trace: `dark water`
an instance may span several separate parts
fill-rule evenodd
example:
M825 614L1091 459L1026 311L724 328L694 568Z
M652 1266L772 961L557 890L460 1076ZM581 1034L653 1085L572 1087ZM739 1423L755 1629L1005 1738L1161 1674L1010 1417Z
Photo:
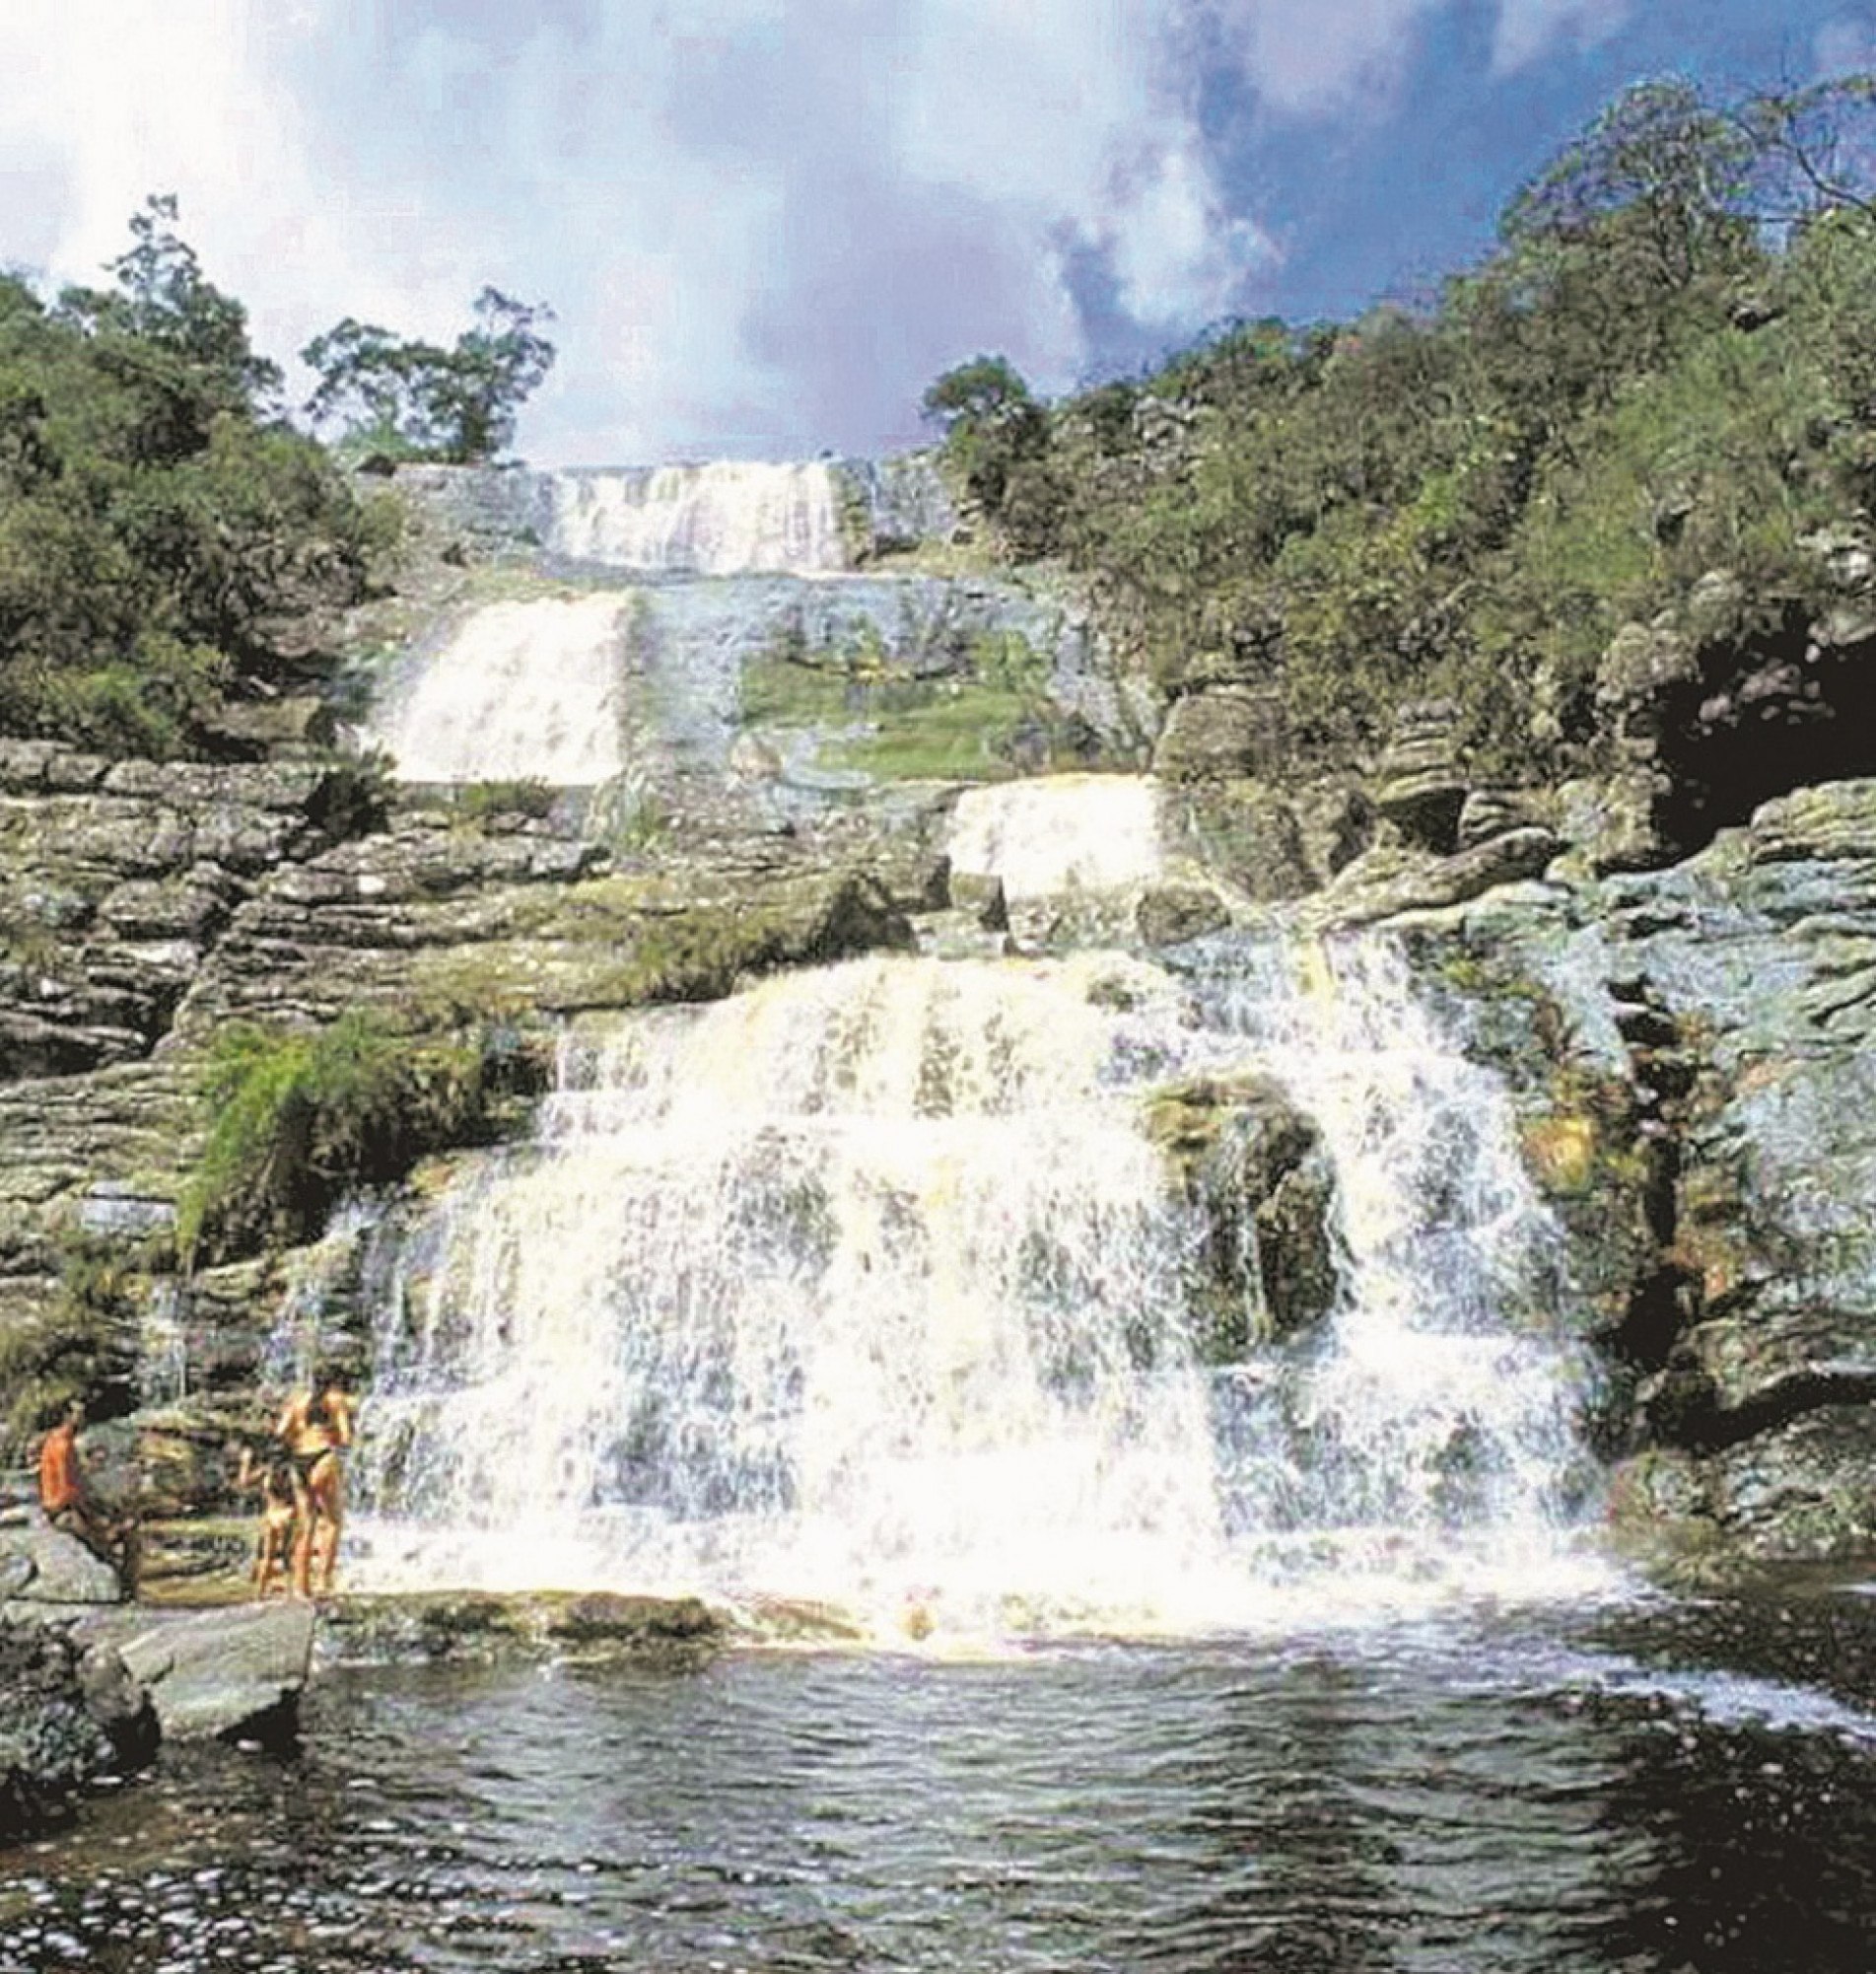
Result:
M681 1676L593 1667L383 1668L328 1674L311 1698L297 1754L181 1750L58 1838L0 1857L0 1971L33 1970L762 1969L1425 1970L1862 1970L1876 1965L1876 1741L1866 1605L1841 1598L1791 1605L1445 1621L1370 1632L1148 1648L1088 1646L977 1664L876 1657L745 1657Z

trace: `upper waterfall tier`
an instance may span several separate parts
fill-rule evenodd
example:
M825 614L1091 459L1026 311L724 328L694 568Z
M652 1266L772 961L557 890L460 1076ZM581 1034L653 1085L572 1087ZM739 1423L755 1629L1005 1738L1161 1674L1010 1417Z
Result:
M574 560L644 571L719 575L758 572L807 574L834 573L848 567L835 475L825 462L787 463L717 461L706 464L563 472L549 476L549 548Z
M374 712L364 738L392 756L400 779L424 784L534 778L558 787L591 787L621 774L624 760L625 656L631 607L630 594L604 593L572 599L553 598L493 603L474 611L441 650L406 668L406 675Z
M1058 774L966 790L956 804L947 849L954 872L1000 879L1009 901L1022 901L1075 889L1102 889L1155 881L1164 876L1167 857L1154 780L1143 775Z

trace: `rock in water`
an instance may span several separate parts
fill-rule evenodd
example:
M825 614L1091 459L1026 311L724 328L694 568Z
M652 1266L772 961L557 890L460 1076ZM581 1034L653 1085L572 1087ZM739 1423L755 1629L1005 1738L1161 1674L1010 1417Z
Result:
M155 1753L157 1731L148 1702L115 1653L100 1647L82 1653L62 1632L41 1624L0 1624L0 1844L27 1835L57 1814L69 1797L103 1775L143 1766Z
M231 1607L182 1614L137 1609L95 1620L83 1630L87 1643L113 1646L132 1677L148 1691L166 1739L186 1739L290 1724L309 1673L314 1627L313 1606L298 1601Z

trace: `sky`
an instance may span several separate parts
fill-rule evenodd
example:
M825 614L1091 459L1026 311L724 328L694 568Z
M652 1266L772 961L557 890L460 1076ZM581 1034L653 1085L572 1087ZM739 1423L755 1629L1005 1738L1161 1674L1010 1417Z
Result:
M917 405L933 377L978 352L1002 352L1047 396L1143 368L1230 317L1348 317L1380 299L1412 297L1488 250L1502 206L1627 82L1676 71L1735 94L1876 64L1876 1L1831 0L0 0L0 261L46 283L97 282L147 193L172 192L209 279L246 303L254 344L308 388L293 353L346 315L448 344L484 284L555 310L556 369L522 413L517 449L539 465L878 453L930 439Z

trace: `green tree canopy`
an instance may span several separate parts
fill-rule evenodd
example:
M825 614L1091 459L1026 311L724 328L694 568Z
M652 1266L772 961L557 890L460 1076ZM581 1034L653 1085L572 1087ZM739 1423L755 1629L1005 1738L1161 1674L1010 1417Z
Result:
M349 599L361 580L370 534L365 516L318 447L275 417L269 401L280 373L248 345L244 309L206 280L194 251L175 234L175 199L157 195L131 220L132 247L109 265L110 287L67 289L49 309L22 278L0 275L0 732L60 736L108 752L177 753L208 745L207 724L223 697L274 690L295 671L275 643L280 628L312 602Z
M991 520L1007 520L1027 550L1041 552L1051 539L1055 488L1042 460L1049 444L1049 416L1014 367L1004 356L981 355L942 374L927 388L921 402L922 414L944 429L942 456L963 492Z
M1576 772L1593 740L1595 667L1619 626L1684 607L1708 573L1727 575L1702 595L1739 598L1740 621L1782 621L1819 584L1813 538L1876 507L1876 77L1863 76L1726 102L1675 77L1626 90L1509 204L1496 249L1415 307L1379 306L1352 324L1229 323L1145 377L1039 408L1006 361L983 356L938 380L924 401L1007 550L1026 553L1032 510L1048 505L1047 540L1077 568L1117 649L1173 692L1221 676L1281 692L1295 741L1331 759L1372 752L1400 701L1431 693L1458 701L1481 758L1506 774Z
M483 288L472 307L476 324L448 349L428 342L396 338L389 330L349 317L309 343L300 354L319 380L305 408L317 425L339 424L348 451L381 450L398 457L468 462L491 458L511 443L520 406L547 376L557 352L539 328L554 318L545 304L523 305L491 286Z

